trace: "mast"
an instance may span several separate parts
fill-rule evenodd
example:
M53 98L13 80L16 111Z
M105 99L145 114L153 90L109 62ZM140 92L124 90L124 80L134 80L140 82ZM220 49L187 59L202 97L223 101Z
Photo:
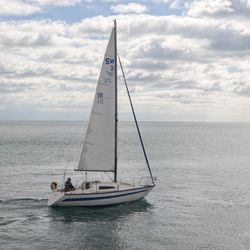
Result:
M114 60L115 64L115 144L114 151L115 151L114 158L115 156L114 163L114 182L117 182L117 132L118 132L117 128L118 118L117 95L117 35L116 18L114 21L114 44L115 56Z

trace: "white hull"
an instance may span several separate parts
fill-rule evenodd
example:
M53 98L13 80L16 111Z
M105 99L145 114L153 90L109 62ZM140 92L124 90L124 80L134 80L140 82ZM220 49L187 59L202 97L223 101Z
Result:
M104 206L118 204L125 203L138 200L144 198L152 189L155 185L148 185L150 186L138 187L134 188L125 190L111 191L106 192L86 193L84 191L80 190L65 193L63 192L53 192L49 198L48 203L49 206Z

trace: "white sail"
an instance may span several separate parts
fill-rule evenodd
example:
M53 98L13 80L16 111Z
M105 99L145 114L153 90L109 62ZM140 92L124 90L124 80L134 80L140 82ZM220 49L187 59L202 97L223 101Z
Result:
M115 159L115 62L115 51L114 30L113 28L103 61L101 71L97 85L94 101L83 146L79 163L78 170L95 171L114 171Z

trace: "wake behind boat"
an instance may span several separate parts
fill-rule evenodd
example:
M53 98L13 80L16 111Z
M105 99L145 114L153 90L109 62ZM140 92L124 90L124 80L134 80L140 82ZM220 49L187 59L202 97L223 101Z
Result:
M150 167L135 114L127 84L121 61L117 53L116 22L115 20L103 61L101 71L97 85L94 101L82 150L78 167L75 171L98 172L114 172L114 180L109 182L99 181L89 181L86 179L79 187L65 188L57 189L57 183L53 182L51 184L52 192L48 200L48 206L100 206L118 204L137 200L145 197L151 191L155 184ZM118 134L117 125L118 121L117 116L117 63L119 58L119 60L134 119L147 166L149 171L150 177L145 178L141 178L137 184L133 183L126 183L121 181L117 181L117 142Z

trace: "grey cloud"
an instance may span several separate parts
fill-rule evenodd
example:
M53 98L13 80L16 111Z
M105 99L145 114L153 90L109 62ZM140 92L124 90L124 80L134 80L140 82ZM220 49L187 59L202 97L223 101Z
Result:
M234 81L233 84L234 89L233 87L233 89L234 93L239 95L246 96L250 97L250 84L249 82L239 81Z
M248 87L244 87L243 89L237 91L237 94L245 96L250 97L250 86L246 86Z
M128 72L127 74L127 78L130 83L130 85L137 84L137 86L139 81L140 83L140 85L144 85L146 82L146 84L151 83L151 84L158 80L159 79L159 75L155 73L151 73L147 72L148 73L140 72L132 72L134 73Z
M18 84L10 82L5 82L7 83L0 82L0 93L15 93L20 92L33 88L34 85L32 84Z
M69 55L64 50L60 49L56 50L52 52L48 52L44 51L44 53L38 58L43 61L54 60L59 60L64 59L69 57Z
M0 72L2 76L4 75L6 79L19 78L34 77L48 75L52 74L53 71L48 67L44 65L45 66L30 65L22 65L22 62L19 62L19 65L14 65L12 66L10 62L7 64L3 64L5 63L0 64Z
M176 44L175 47L177 48L171 48L172 44L168 44L162 39L154 39L145 44L140 45L134 52L133 57L137 58L133 64L135 67L140 68L155 70L168 69L173 62L171 61L181 61L192 62L207 63L213 59L209 56L209 51L205 50L206 48L202 49L202 45L200 48L194 48L188 45L182 46L184 45L179 45L179 49ZM164 41L166 43L163 45Z
M180 51L176 50L172 50L168 48L164 48L161 43L161 41L159 41L155 40L157 41L152 41L150 44L150 48L146 48L143 46L139 47L139 48L135 54L135 56L139 57L148 58L161 59L166 60L166 59L170 60L172 59L176 59L182 55Z
M61 84L60 85L60 90L69 92L73 91L74 93L74 91L81 92L93 92L93 91L95 88L95 86L91 87L89 85L81 83L76 85L76 84L70 86L67 84L63 83Z
M53 42L51 36L47 34L39 34L35 36L27 35L21 35L20 33L20 36L16 35L15 37L11 37L7 35L4 35L1 37L0 44L4 46L5 47L30 47L45 46L49 46L53 45Z
M169 93L165 92L161 94L159 94L155 95L159 98L163 99L167 99L171 101L178 102L184 104L190 104L196 102L196 98L195 100L194 96L188 95L184 93Z
M163 51L160 40L165 40L167 43L167 37L173 35L191 39L195 42L199 41L206 41L211 44L211 48L217 49L218 51L226 48L239 51L248 49L249 39L249 26L242 21L238 21L241 26L237 25L237 20L234 20L234 24L231 19L220 21L211 19L187 17L188 16L180 17L176 16L172 17L166 16L157 21L154 17L148 17L144 15L134 23L133 26L129 26L129 28L121 27L123 30L125 35L122 35L122 39L132 39L134 37L140 37L146 34L148 35L153 34L157 35L159 40L152 40L152 44L151 53L157 55L158 52L158 59L161 55L162 51L169 59L174 58L183 57L187 55L186 59L192 58L195 54L190 56L187 51L179 49L175 50L166 48ZM161 38L164 34L165 38Z
M193 61L207 63L215 60L219 57L231 56L240 58L245 53L244 51L249 50L250 36L246 34L250 32L248 26L237 28L236 23L233 25L226 22L218 22L182 17L174 17L170 20L169 17L164 17L158 22L151 22L149 26L147 24L142 27L143 24L136 24L137 26L133 32L129 30L132 36L143 36L152 32L157 38L146 39L149 42L139 41L142 44L135 47L138 49L131 48L131 56L137 60L149 59L158 62L155 64L151 63L152 68L159 67L161 63L162 69L164 66L164 61L178 60L185 61ZM174 35L181 37L186 38L193 42L193 44L199 46L193 47L192 43L183 45L184 44L176 45L175 48L168 44L168 38ZM159 30L156 26L152 28L155 23L159 24ZM166 34L163 39L162 34ZM136 61L133 61L137 67ZM213 50L217 51L216 55ZM147 64L144 68L148 68ZM182 18L182 23L179 22ZM165 19L164 23L161 22Z
M223 31L225 32L221 32L221 34L212 40L211 44L211 48L212 48L219 51L239 51L250 50L250 35L243 35L228 31Z
M14 72L12 68L11 67L4 64L5 63L0 62L0 73L2 76L6 74L13 73Z
M82 77L78 77L73 75L61 74L60 75L57 73L53 73L55 74L50 75L51 78L57 80L72 82L76 82L80 83L81 82L88 83L92 83L97 81L97 79L93 79L89 77L84 79Z
M224 91L223 90L218 82L212 82L208 85L201 85L198 80L183 80L173 79L169 79L165 78L167 79L162 80L162 82L159 82L153 85L153 87L161 89L170 90L197 90L205 92L222 91Z
M164 84L163 83L159 83L154 85L155 87L162 88L164 86L169 89L197 89L198 87L198 82L194 81L187 80L185 81L181 80L177 80L165 79Z
M232 0L222 1L200 0L192 0L189 4L186 11L187 15L205 17L203 16L214 18L244 18L249 19L250 17L250 6L248 1L246 0Z
M144 69L152 71L153 70L160 70L167 69L168 67L168 63L161 60L154 60L146 58L141 58L137 59L137 57L133 62L131 66L130 67L134 69ZM137 56L140 57L142 57L142 55ZM136 58L136 55L135 56Z

